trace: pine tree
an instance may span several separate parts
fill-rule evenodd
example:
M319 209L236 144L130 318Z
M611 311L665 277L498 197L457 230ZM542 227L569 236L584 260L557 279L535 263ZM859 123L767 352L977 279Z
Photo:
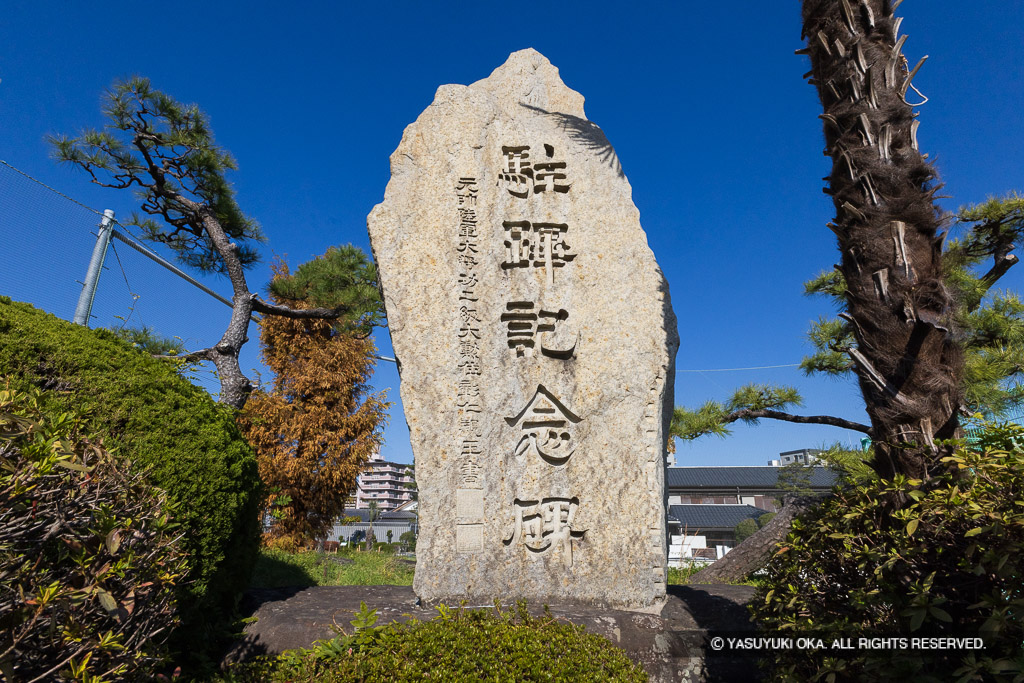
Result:
M346 495L355 488L356 478L373 452L380 447L388 406L382 393L373 393L367 383L373 368L375 349L371 341L344 328L352 326L320 318L264 317L259 326L262 358L275 375L270 392L255 391L239 416L239 425L257 453L261 477L268 491L261 514L275 513L276 520L264 538L269 545L293 549L325 536L343 511ZM374 279L373 267L357 248L348 246L329 250L326 255L298 268L293 276L282 263L274 264L275 277L270 288L273 301L300 309L309 302L322 303L325 298L350 304L370 294L364 287ZM325 272L334 273L334 289L310 292Z
M265 240L258 223L243 213L225 174L238 168L232 156L215 143L206 115L195 105L185 105L151 86L149 79L133 78L116 84L106 93L104 113L109 121L103 130L87 130L74 139L62 135L51 138L57 160L82 168L99 186L134 190L140 201L141 214L134 214L127 224L139 227L145 239L167 245L182 264L201 272L217 272L228 276L233 290L233 311L227 328L217 345L190 353L185 360L207 360L215 363L221 383L220 401L241 409L253 387L239 367L238 357L253 313L310 319L333 319L351 311L345 308L292 307L264 302L248 288L244 271L259 260L257 245Z

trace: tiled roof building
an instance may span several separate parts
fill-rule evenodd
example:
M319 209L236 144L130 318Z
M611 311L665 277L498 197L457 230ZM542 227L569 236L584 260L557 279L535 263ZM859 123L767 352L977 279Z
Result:
M735 505L731 504L717 505L674 505L669 507L670 523L675 522L692 530L698 529L705 530L711 529L732 531L738 523L745 519L755 519L770 512L766 510L748 505Z
M743 519L757 519L769 512L777 512L788 484L824 495L837 483L838 475L833 469L821 466L761 466L715 467L700 466L696 467L669 467L666 471L666 484L668 503L669 562L672 567L691 559L715 560L736 545L735 528ZM799 455L812 456L814 451L805 449L781 454L795 461ZM806 457L807 461L814 462L814 457Z
M780 485L780 473L789 472L786 468L767 466L750 466L746 467L674 467L666 469L666 485L669 505L692 504L722 505L727 504L740 505L744 504L777 512L777 502L784 492ZM838 480L835 471L826 467L806 468L806 486L815 492L824 493L830 490Z

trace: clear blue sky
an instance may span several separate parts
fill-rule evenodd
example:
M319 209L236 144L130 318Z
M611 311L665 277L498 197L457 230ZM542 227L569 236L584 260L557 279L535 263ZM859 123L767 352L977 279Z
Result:
M84 176L52 163L43 136L101 124L99 95L117 77L141 74L178 99L200 104L209 115L219 142L234 153L241 169L232 175L242 208L263 224L271 249L294 265L345 241L368 249L365 216L383 197L391 152L442 83L469 83L485 77L513 51L533 46L559 67L564 81L585 96L587 116L605 130L629 177L649 241L668 279L680 327L676 403L693 406L750 381L795 384L806 396L805 412L866 419L853 384L804 378L796 368L723 372L714 369L797 363L809 351L803 336L810 320L831 313L829 302L802 297L802 281L838 260L832 233L824 226L834 213L821 188L830 163L823 155L817 95L801 78L808 61L792 53L800 46L799 2L745 3L442 3L438 2L300 3L291 8L271 2L79 3L43 1L7 4L0 20L0 158L92 206L127 216L134 206L128 194L91 187ZM949 209L1024 187L1024 0L907 0L901 8L908 58L931 57L914 82L931 99L921 110L920 146L937 161ZM679 465L761 465L780 451L860 437L834 428L767 423L757 428L738 427L732 437L679 445ZM9 216L34 212L10 194L0 194L0 246L5 264L32 262L22 251L64 242L44 225L26 227ZM394 366L382 364L373 380L396 401L384 451L389 460L412 461ZM206 315L185 312L183 328L159 330L187 337L220 336L228 309ZM13 276L9 267L0 287L45 304L52 283L48 277ZM261 289L270 275L265 263L250 274L251 287ZM1024 266L1004 280L1010 289L1023 289ZM376 335L382 354L391 353L388 335ZM76 254L73 267L83 270L88 255Z

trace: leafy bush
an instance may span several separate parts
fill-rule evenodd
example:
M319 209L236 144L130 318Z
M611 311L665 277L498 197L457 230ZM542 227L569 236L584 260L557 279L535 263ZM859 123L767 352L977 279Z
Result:
M986 426L977 445L961 447L947 461L951 472L926 483L899 477L837 490L832 498L794 523L792 531L767 567L767 577L751 606L756 620L765 628L830 639L834 637L982 637L986 648L982 651L890 649L857 649L846 652L801 649L779 650L773 654L777 675L784 680L877 680L881 679L932 680L1009 680L1024 670L1024 428L1018 425Z
M407 549L414 552L416 548L416 542L417 538L415 533L411 530L402 533L399 538L399 542Z
M758 524L756 520L752 518L748 518L740 521L736 526L734 530L736 543L740 543L758 531Z
M19 392L0 388L0 670L8 681L33 679L99 681L135 677L161 659L161 644L176 621L174 597L176 583L188 570L175 524L171 522L165 497L103 448L102 443L81 438L78 421L69 415L47 412L40 404L38 392Z
M646 673L610 641L585 631L583 627L555 620L547 611L542 618L530 615L523 601L513 610L467 610L438 607L439 617L431 621L375 626L377 612L364 607L352 623L355 632L320 642L312 649L287 652L275 659L238 667L226 679L240 683L255 681L395 682L428 680L455 681L647 681Z
M182 619L193 627L181 630L200 645L209 639L201 630L230 612L240 592L246 587L257 551L259 483L255 457L235 426L233 410L215 403L208 394L177 375L173 361L162 361L135 349L107 330L92 330L66 322L21 303L0 296L0 375L10 376L14 386L48 389L43 398L46 409L64 413L73 408L87 420L86 432L101 437L109 447L129 456L135 466L146 471L148 482L166 491L169 500L177 506L191 569L181 597Z

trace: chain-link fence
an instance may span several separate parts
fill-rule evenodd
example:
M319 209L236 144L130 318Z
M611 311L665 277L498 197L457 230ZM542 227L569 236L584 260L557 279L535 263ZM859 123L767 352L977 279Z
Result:
M73 322L104 214L89 207L0 161L0 238L2 245L0 268L0 294L31 305ZM133 237L131 228L112 221L113 237L107 246L87 326L120 329L147 327L160 336L179 339L187 351L216 344L228 324L230 287L226 280L215 276L201 277L172 272L173 264ZM256 341L244 346L240 360L243 371L260 367ZM220 389L210 363L206 364L211 371L197 373L192 380L214 394ZM218 299L216 292L227 292Z

